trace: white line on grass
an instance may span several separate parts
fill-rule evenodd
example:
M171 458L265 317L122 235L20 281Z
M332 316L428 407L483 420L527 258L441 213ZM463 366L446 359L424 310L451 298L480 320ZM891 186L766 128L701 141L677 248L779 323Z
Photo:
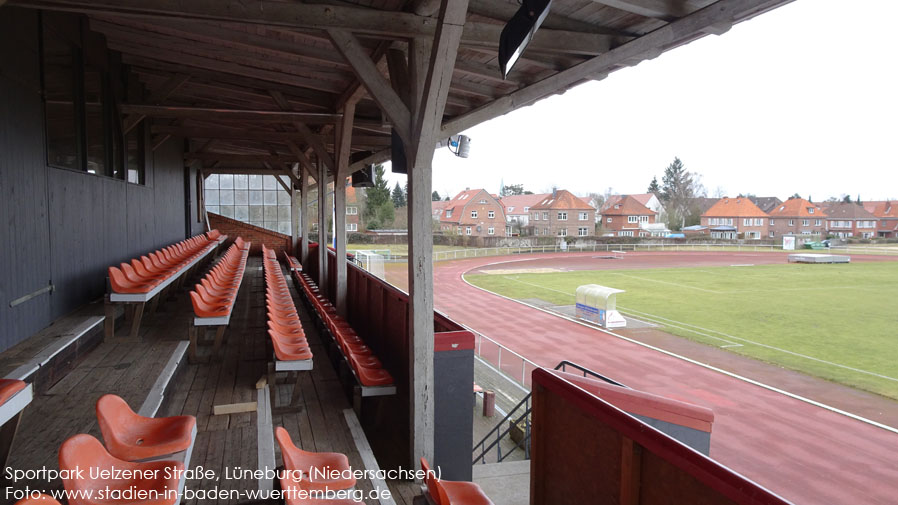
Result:
M880 378L891 381L898 382L898 378L888 376L865 370L841 364L822 359L744 338L732 335L719 331L671 319L634 309L618 306L622 311L648 318L654 318L654 322L664 324L710 338L724 341L731 345L722 347L735 347L740 345L728 339L733 339L776 351L824 364ZM523 281L507 276L502 277L516 282L570 296L575 296L570 293ZM727 338L716 337L702 332L710 332Z
M898 429L863 417L822 403L740 375L675 353L586 323L559 313L550 311L534 305L493 292L468 282L463 274L460 279L468 285L485 292L548 314L612 336L620 339L696 365L700 366L789 397L871 425L893 433L898 434Z

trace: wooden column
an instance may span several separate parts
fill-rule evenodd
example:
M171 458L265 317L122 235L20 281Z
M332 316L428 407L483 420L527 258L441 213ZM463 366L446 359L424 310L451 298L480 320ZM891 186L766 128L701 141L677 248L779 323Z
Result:
M408 268L410 307L409 324L411 394L410 398L411 458L414 463L423 457L433 460L434 440L434 391L433 266L432 259L433 247L431 202L432 182L432 161L457 54L458 46L465 22L468 0L442 0L440 9L439 22L428 58L423 62L427 42L412 42L410 49L410 86L412 118L412 142L407 146L408 160L409 255ZM421 75L426 70L426 78Z
M303 234L302 225L301 227L302 220L301 216L303 212L301 190L300 191L301 180L299 184L295 183L292 184L291 203L291 249L290 254L297 257L300 238ZM301 172L299 164L295 164L292 170L297 179Z
M334 181L335 234L336 264L334 275L336 275L336 289L334 299L338 312L341 316L346 317L347 283L346 236L346 189L345 181L349 174L349 161L355 105L355 101L344 105L342 118L338 124L336 135L336 175Z
M327 235L329 208L327 204L327 169L319 156L318 159L318 231L318 251L319 257L318 280L318 286L322 294L327 294L328 289L327 278L328 280L327 263Z
M309 220L309 172L304 166L300 166L300 180L301 184L300 191L301 206L300 219L300 260L304 267L308 266Z

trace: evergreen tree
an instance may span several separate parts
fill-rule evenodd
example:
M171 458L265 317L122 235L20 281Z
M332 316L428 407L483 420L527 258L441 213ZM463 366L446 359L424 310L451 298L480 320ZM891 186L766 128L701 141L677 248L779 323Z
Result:
M697 195L698 186L691 173L686 170L680 158L676 157L673 161L665 170L662 180L661 195L668 213L668 226L674 230L678 230L684 226L689 215L693 209L694 199Z
M522 184L512 184L510 185L503 185L502 190L500 193L500 196L511 196L518 195L531 194L533 192L525 191Z
M441 201L441 198L438 192L434 190L432 193L432 201Z
M648 187L647 192L654 194L656 197L661 198L661 188L657 180L657 177L653 177L652 181Z
M385 171L383 165L379 164L375 166L375 187L367 188L365 193L366 197L366 204L363 216L365 220L365 225L367 229L379 229L387 227L392 224L394 215L392 202L389 188L386 180L384 176Z
M391 195L393 206L394 208L403 207L406 205L406 194L397 182L394 187Z

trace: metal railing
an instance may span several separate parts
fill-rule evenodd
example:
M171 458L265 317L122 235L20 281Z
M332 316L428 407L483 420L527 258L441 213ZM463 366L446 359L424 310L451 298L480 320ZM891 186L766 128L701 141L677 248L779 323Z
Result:
M541 366L488 337L470 328L465 328L475 334L475 354L485 361L491 364L498 370L523 389L529 392L529 372Z
M486 464L489 453L495 448L496 454L496 463L502 462L519 449L524 451L524 459L530 459L531 420L530 415L532 410L531 403L532 392L528 394L473 447L474 458L472 464ZM598 379L613 385L630 389L625 385L576 363L565 360L558 363L553 369L566 372L568 368L572 368L582 373L583 377L590 377ZM514 441L514 447L503 451L502 442L506 437L511 438L511 433L515 431L522 431L520 440Z
M761 252L782 251L782 245L759 244L755 245L749 244L586 244L580 245L576 243L562 247L556 244L540 246L476 248L471 248L443 251L434 251L433 256L433 262L470 258L522 254L553 253L566 252L570 253L583 252L608 252L667 251L671 252L690 251L732 251L739 252L746 251Z

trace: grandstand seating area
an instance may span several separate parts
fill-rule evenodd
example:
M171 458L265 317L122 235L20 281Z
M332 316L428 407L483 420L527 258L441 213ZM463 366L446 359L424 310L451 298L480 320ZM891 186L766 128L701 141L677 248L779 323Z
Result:
M294 272L294 277L302 287L307 300L319 318L323 327L332 338L339 350L340 355L349 368L359 386L359 392L362 397L373 396L382 396L395 394L396 390L393 377L383 366L381 361L365 343L348 321L338 314L336 307L322 293L310 276L303 271Z
M113 303L125 303L130 305L130 310L126 310L126 314L132 321L129 339L137 338L145 304L152 301L151 312L157 307L160 299L164 298L170 289L178 290L193 272L204 265L205 261L228 237L215 230L211 230L205 234L198 235L123 263L119 267L109 266L108 273L110 292L106 299L107 303L105 328L106 338L112 338L115 332L114 327L115 315Z
M251 244L238 237L235 242L222 256L212 269L190 293L195 317L189 329L190 355L192 360L198 359L198 327L205 329L216 328L213 353L217 355L221 348L225 330L228 324L242 281Z

